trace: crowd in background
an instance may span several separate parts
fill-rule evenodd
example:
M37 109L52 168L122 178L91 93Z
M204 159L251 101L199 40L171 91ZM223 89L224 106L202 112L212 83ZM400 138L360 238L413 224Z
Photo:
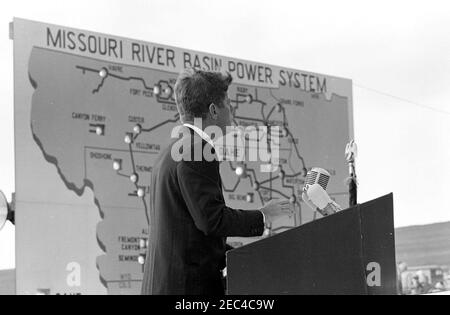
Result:
M409 267L404 263L398 263L398 280L399 294L406 295L418 295L443 292L450 291L450 268L443 266L431 266Z

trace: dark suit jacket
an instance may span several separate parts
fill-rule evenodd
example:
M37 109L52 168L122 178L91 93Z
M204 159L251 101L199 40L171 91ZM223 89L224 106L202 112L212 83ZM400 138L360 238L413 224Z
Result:
M174 161L171 155L172 148L178 150L176 145L177 139L161 154L154 166L152 175L150 212L149 245L145 267L142 294L183 295L224 295L224 290L220 272L225 266L226 237L239 236L243 237L260 236L264 232L263 214L259 211L246 211L230 209L226 205L224 200L218 161L209 162L204 159L200 161ZM188 130L182 140L185 148L193 148L184 152L185 158L196 149L208 149L214 154L214 150L193 131L184 127Z

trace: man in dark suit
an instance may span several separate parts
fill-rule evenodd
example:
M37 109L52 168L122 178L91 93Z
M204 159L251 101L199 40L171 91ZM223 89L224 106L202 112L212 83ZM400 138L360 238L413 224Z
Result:
M288 200L272 203L260 210L250 211L235 210L227 207L223 195L218 158L212 160L203 154L199 156L195 152L208 152L215 156L214 143L203 129L213 126L218 127L225 135L226 127L231 125L232 113L227 91L232 80L230 75L188 69L180 75L175 86L175 95L182 123L182 138L174 140L160 156L154 166L152 175L150 212L149 245L145 267L142 294L185 295L224 295L221 271L225 266L226 237L246 237L261 236L266 226L276 219L291 212ZM194 124L195 118L202 119L203 130Z

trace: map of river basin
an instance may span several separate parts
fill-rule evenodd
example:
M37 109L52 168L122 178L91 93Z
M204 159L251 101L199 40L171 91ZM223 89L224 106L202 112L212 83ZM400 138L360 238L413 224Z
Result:
M29 66L30 83L35 89L32 101L31 124L34 139L47 162L55 166L62 183L69 190L81 197L88 188L94 192L94 203L102 217L97 227L97 239L93 239L105 254L97 257L97 266L102 283L110 294L139 293L143 274L142 262L145 258L145 244L148 237L150 180L154 161L170 141L172 129L180 123L172 89L178 74L148 68L108 62L35 47L32 51ZM349 139L348 98L337 95L328 100L324 95L307 92L287 86L273 89L232 83L229 91L235 124L245 127L252 126L280 127L279 160L273 172L262 172L261 163L226 161L220 163L225 197L228 206L239 209L258 209L272 199L289 199L296 210L295 216L283 218L273 226L273 233L278 233L318 218L301 200L301 192L308 169L318 166L327 169L333 176L328 188L330 195L345 208L348 204L346 188L344 182L347 172L344 156L344 148ZM229 242L235 246L241 246L260 238L230 238ZM267 134L263 135L251 141L267 141Z

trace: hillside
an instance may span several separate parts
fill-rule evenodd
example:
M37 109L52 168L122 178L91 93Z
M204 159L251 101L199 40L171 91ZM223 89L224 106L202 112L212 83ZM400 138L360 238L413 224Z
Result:
M421 226L414 226L396 229L396 242L397 262L401 261L405 262L410 266L435 265L445 265L450 266L450 222Z
M15 270L1 270L0 273L0 295L10 295L15 294Z

